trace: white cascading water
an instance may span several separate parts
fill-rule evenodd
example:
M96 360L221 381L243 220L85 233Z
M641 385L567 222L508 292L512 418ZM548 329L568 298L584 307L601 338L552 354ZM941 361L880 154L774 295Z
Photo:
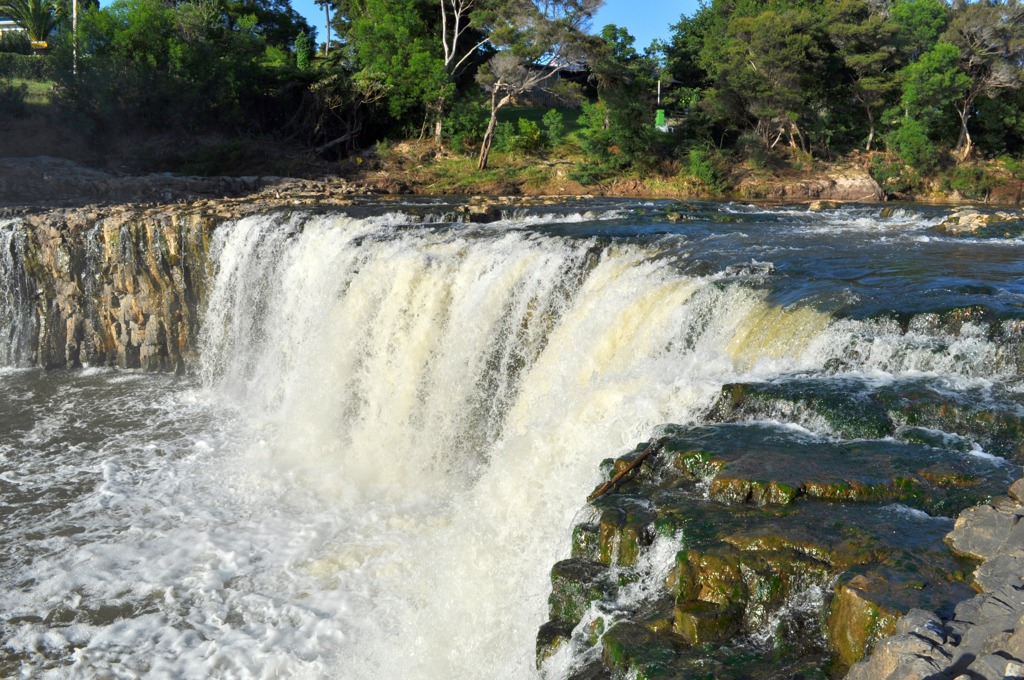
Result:
M32 304L23 264L22 244L24 236L17 221L0 221L0 367L22 365L28 361L30 339L33 329L31 317Z
M992 340L984 325L943 326L937 315L919 314L906 327L882 314L875 320L835 319L806 302L786 307L771 304L769 289L786 292L812 238L776 243L788 231L841 229L845 248L853 236L914 239L928 226L911 216L882 230L867 209L821 215L789 214L759 242L729 222L654 237L629 220L599 222L601 215L532 216L485 226L419 223L405 215L366 218L282 212L221 225L214 236L200 343L202 382L106 368L51 372L15 366L29 362L36 291L25 274L23 226L0 222L0 516L0 676L207 678L535 678L534 637L545 619L550 567L569 553L571 527L587 512L584 498L599 481L599 463L657 435L659 425L699 421L725 382L762 380L805 373L823 380L886 381L923 378L956 394L1018 389L1019 346ZM666 574L674 550L669 540L644 556L646 578L623 596L639 598ZM989 266L1016 267L1009 244L986 250ZM680 271L706 256L721 273L698 277ZM573 662L566 651L544 670L552 678L562 677ZM622 238L572 238L578 224L585 233L624 233ZM844 262L822 266L827 277L850 271ZM795 290L819 294L818 282L797 281ZM871 257L893 251L876 243L864 246ZM760 279L778 254L780 275ZM808 425L827 436L827 423Z
M286 224L261 216L219 229L214 246L217 269L205 314L202 356L206 384L251 422L255 441L245 462L256 478L285 479L291 494L308 494L340 519L302 569L325 592L337 592L324 675L351 678L533 678L534 638L545 618L549 568L568 551L573 518L598 480L598 462L652 436L662 423L686 423L697 417L726 381L818 368L856 345L862 370L894 372L934 368L961 370L991 358L992 345L967 336L962 347L938 352L923 335L919 353L897 329L851 321L835 323L807 306L783 310L765 303L764 293L738 283L683 276L640 246L616 245L597 250L595 242L555 237L505 226L440 228L398 226L389 218L293 217Z

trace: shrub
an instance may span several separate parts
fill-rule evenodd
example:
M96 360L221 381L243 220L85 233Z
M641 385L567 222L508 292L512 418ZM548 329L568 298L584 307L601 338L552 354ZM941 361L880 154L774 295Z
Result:
M544 140L539 126L534 121L524 118L520 118L514 127L510 121L504 121L498 124L495 133L494 149L499 151L526 154L536 154L544 149Z
M894 196L904 195L914 190L920 182L920 177L915 170L899 162L893 161L882 155L871 158L870 174L879 184L887 195Z
M25 84L15 85L11 78L0 80L0 118L18 118L23 117L27 114L26 99L28 92L28 88Z
M54 79L54 70L53 62L49 56L0 52L0 78L16 78L24 80L46 81Z
M926 125L912 118L904 118L892 137L892 143L900 157L911 167L920 172L927 172L935 168L938 163L938 154L935 146L928 136Z
M562 140L564 133L564 118L561 112L555 109L552 109L545 113L542 119L542 124L545 129L545 135L547 146L550 148L557 146Z
M999 179L983 167L958 166L953 171L949 183L950 187L966 197L976 199L987 199L991 192L999 183Z
M444 120L443 135L448 140L452 149L458 153L465 154L473 153L478 150L486 130L489 113L481 101L467 98L454 102Z
M698 147L690 148L688 156L688 173L703 183L712 190L721 194L727 187L727 171L720 152Z
M310 41L305 32L300 32L294 41L294 50L296 61L296 67L300 70L305 70L309 68L312 50Z
M27 33L23 31L4 31L0 33L0 53L9 53L25 55L30 55L32 52L30 39Z

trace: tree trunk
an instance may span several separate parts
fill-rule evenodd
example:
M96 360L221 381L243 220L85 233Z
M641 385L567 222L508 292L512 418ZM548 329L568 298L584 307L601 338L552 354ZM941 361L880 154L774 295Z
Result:
M443 145L443 125L445 113L444 99L439 99L436 104L436 108L434 112L435 118L433 125L433 140L436 147L441 148Z
M494 133L496 126L497 109L492 108L491 115L489 120L487 129L484 136L478 160L478 170L485 170L488 163L490 150L493 142Z
M958 113L961 119L961 128L959 137L954 151L956 155L958 162L962 162L966 160L971 156L973 149L973 141L970 135L968 127L969 113L972 101L964 102L963 108L957 107Z
M869 122L869 131L866 146L866 151L870 153L875 133L875 123L872 110L870 107L866 107L867 114Z
M497 113L510 99L507 95L500 100L497 99L497 90L492 92L491 101L491 114L481 147L478 163L478 170L482 171L486 169L497 123Z

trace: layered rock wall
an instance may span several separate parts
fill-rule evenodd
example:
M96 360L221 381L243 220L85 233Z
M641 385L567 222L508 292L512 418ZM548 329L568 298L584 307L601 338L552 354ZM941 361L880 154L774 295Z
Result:
M24 230L19 256L34 293L33 299L20 301L35 318L36 333L28 353L37 365L47 368L99 365L162 371L184 371L194 357L199 308L207 276L209 242L217 217L197 209L167 209L117 208L101 212L88 208L27 215L14 228Z

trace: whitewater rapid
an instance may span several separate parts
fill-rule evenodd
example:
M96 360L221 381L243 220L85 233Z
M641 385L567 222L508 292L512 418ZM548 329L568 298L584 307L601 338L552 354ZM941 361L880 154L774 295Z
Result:
M546 618L549 569L569 551L571 529L599 477L599 462L656 435L664 423L697 423L724 383L819 371L889 380L906 375L943 376L957 386L983 389L1014 370L986 334L967 323L955 337L883 320L836 316L818 299L781 305L763 282L764 268L694 272L686 238L609 238L597 232L554 233L541 228L552 223L594 222L557 216L483 226L414 222L401 213L361 218L296 212L247 218L218 228L211 246L212 274L203 316L198 377L181 381L99 368L60 377L25 369L0 373L5 412L25 420L0 445L4 483L26 496L68 487L65 501L5 524L5 540L28 546L5 567L5 663L28 677L419 678L534 678L535 633ZM872 229L859 213L842 229ZM620 230L622 218L610 214L607 227ZM40 396L22 404L16 394Z

